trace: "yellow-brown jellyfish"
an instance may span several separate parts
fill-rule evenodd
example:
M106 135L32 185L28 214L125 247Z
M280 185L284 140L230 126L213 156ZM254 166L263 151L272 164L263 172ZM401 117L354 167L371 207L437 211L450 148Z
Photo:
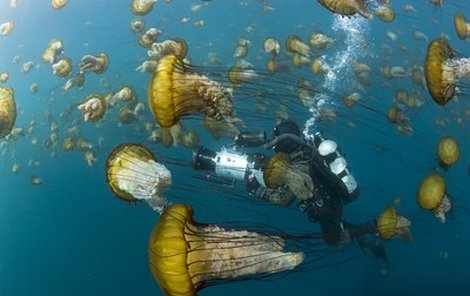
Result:
M14 97L14 92L12 88L8 87L6 88L0 87L0 139L2 139L9 134L12 130L15 123L16 118L17 114L16 105Z
M52 8L56 9L60 9L66 5L68 1L69 0L51 0L51 4Z
M68 76L72 69L72 62L70 58L66 57L60 59L52 65L53 73L55 75L62 78Z
M83 56L79 64L79 73L85 73L91 71L92 71L97 74L100 74L104 72L107 68L109 64L109 58L107 54L105 53L99 53L95 55L87 55Z
M456 13L454 17L454 26L457 34L460 39L465 40L470 34L470 25L466 20L465 16L460 11Z
M0 25L0 36L5 36L10 35L14 27L14 25L13 21L8 21L1 24Z
M131 31L135 33L140 33L145 27L145 20L141 18L137 18L133 20L132 19L130 26Z
M158 60L163 57L167 55L174 55L182 60L186 57L188 49L186 41L182 39L178 38L173 39L169 39L159 43L155 42L151 43L151 48L148 52L149 59Z
M288 51L289 52L293 53L297 53L306 57L310 57L310 47L305 43L296 35L290 35L286 41L286 47Z
M368 11L365 4L366 0L317 0L320 4L332 12L338 14L345 16L352 16L358 14L362 16L367 19L372 19L373 15Z
M83 156L84 161L86 162L88 166L93 166L94 162L95 164L97 160L95 151L92 149L86 149Z
M64 50L64 46L62 41L59 39L53 38L55 39L50 40L46 48L43 52L42 57L42 61L45 63L53 64L56 60L58 55L59 54Z
M157 38L162 32L159 30L153 27L151 28L150 28L139 37L139 45L143 47L148 48L155 42Z
M151 234L148 245L148 257L150 269L155 279L165 295L170 296L187 296L196 295L199 290L218 283L267 275L293 269L303 262L304 255L300 252L288 252L284 250L285 241L279 236L268 235L246 230L240 230L226 229L217 225L203 224L194 221L191 207L183 204L177 204L166 207Z
M451 209L451 204L450 200L446 194L446 187L444 179L440 174L436 173L431 173L424 178L421 183L418 190L417 195L417 200L418 204L421 208L432 212L436 219L438 219L441 223L445 223L446 219L446 215Z
M263 173L263 178L267 187L274 189L282 186L287 185L294 195L301 199L306 199L312 196L312 194L314 187L313 181L309 175L293 165L288 154L282 152L278 152L269 159Z
M374 14L378 16L382 21L387 22L392 22L395 18L395 12L393 8L389 6L379 6L373 10Z
M320 58L316 58L312 61L311 65L311 69L313 73L317 75L319 74L323 74L328 72L328 69L324 64Z
M431 41L428 47L424 70L428 90L435 102L440 105L444 105L455 96L458 90L459 80L470 75L470 58L464 57L457 57L455 52L444 38L441 38Z
M146 201L154 210L161 211L166 204L166 200L163 194L163 190L170 185L172 180L171 173L165 166L157 162L154 156L148 149L141 145L126 143L120 145L113 150L108 157L105 170L107 183L114 194L120 199L127 202Z
M69 136L65 137L62 143L62 149L65 151L70 151L74 149L74 141L72 137L73 136Z
M343 101L347 107L352 108L360 99L361 101L362 96L360 93L356 92L352 93L353 94L343 96Z
M118 116L119 122L122 124L130 124L136 121L137 121L138 118L134 110L127 106L124 106L119 109Z
M89 122L95 122L99 120L103 117L106 112L107 107L106 106L106 102L102 95L94 94L89 94L84 100L77 108L80 110L84 118L84 121Z
M6 83L8 81L9 77L9 72L7 71L3 71L5 72L1 72L0 75L0 82L2 83Z
M84 152L88 149L92 149L93 147L92 143L91 143L87 140L81 137L76 141L76 143L75 147L76 147L78 151Z
M76 87L81 88L84 84L85 80L85 76L83 73L79 73L69 79L68 79L64 85L63 89L66 91L74 87Z
M310 44L315 48L321 50L326 48L331 45L334 41L333 39L321 33L317 32L313 32L310 36Z
M154 5L157 0L131 0L131 10L133 14L141 16L148 14L151 10L152 11Z
M449 136L445 136L440 139L437 149L437 154L440 166L446 169L448 168L457 162L460 156L460 148L458 142L454 138Z
M270 37L269 37L265 39L263 43L263 46L265 53L271 54L274 56L278 56L280 52L280 46L279 42L276 38Z
M408 219L398 214L396 210L393 206L390 206L385 209L380 215L377 221L377 229L380 236L383 240L387 240L393 237L396 237L408 241L412 239L411 230L410 232L411 223Z
M225 88L215 81L211 80L204 75L199 74L192 68L174 55L168 55L159 60L157 67L149 81L148 92L148 100L149 106L158 124L163 128L169 128L178 122L182 116L198 113L202 113L217 120L232 116L233 111L232 104L233 97L231 89Z

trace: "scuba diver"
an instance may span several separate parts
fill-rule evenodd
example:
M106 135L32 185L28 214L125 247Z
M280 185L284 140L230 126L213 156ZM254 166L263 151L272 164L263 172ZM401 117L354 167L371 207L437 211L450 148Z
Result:
M318 132L310 140L303 137L299 126L292 121L286 121L279 124L274 128L272 139L268 142L265 132L242 131L235 139L235 144L239 148L264 146L265 150L273 148L276 153L284 153L288 155L292 164L299 168L311 178L311 183L304 184L310 191L308 195L300 199L298 206L301 211L306 213L309 220L313 223L319 223L325 241L331 246L337 246L345 242L355 240L361 248L370 251L374 256L382 259L388 264L387 258L382 240L377 236L377 222L373 221L365 223L355 224L343 220L343 206L355 200L359 195L359 188L351 171L336 142L325 138ZM235 150L222 149L218 152L212 151L202 146L193 153L192 165L194 169L212 172L218 177L225 179L238 180L245 182L247 191L259 199L274 204L285 206L289 206L296 196L288 186L281 186L275 189L267 188L263 179L263 173L269 160L266 156L260 153L245 154Z

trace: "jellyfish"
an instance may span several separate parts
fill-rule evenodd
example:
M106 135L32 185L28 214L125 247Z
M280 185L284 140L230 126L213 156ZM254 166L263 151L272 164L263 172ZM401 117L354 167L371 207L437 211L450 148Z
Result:
M146 72L147 72L151 73L155 71L157 65L157 61L153 60L147 60L145 61L135 69L136 71L141 73Z
M20 71L22 74L26 74L29 73L34 66L34 62L30 61L26 61L28 62L23 63L20 69Z
M65 151L70 151L74 149L74 145L75 145L73 138L70 136L66 136L68 137L65 137L62 143L62 149Z
M247 66L237 64L230 69L228 74L229 80L234 86L238 86L244 82L252 82L258 80L261 76L253 69L251 65Z
M328 73L329 69L321 59L317 58L316 58L312 61L311 65L311 69L314 74L323 74Z
M59 39L53 38L55 39L50 40L46 48L43 52L42 57L42 61L45 63L53 64L56 60L57 59L57 55L63 51L64 47L63 42Z
M418 190L417 195L417 200L418 204L421 208L432 212L436 219L442 223L445 223L447 214L452 208L451 202L446 193L446 187L444 179L440 174L436 173L431 173L424 178L421 183Z
M16 118L17 114L16 105L14 97L14 92L12 88L8 87L6 88L0 87L0 139L2 139L8 135L12 130L15 123Z
M136 121L137 121L138 117L136 113L131 108L127 106L124 106L120 108L118 114L118 118L120 123L125 125L130 124Z
M330 46L334 41L333 39L321 33L320 33L315 32L310 35L310 44L315 48L321 50L326 48Z
M393 8L389 6L379 6L373 10L374 14L378 16L382 21L387 22L392 22L395 18L395 12Z
M62 78L65 77L71 72L72 68L72 62L70 58L66 57L64 58L62 58L56 62L57 63L52 64L53 74L57 76Z
M31 94L35 94L37 93L39 89L39 85L38 84L33 82L33 84L32 82L29 88Z
M136 33L140 33L145 27L145 20L140 18L138 18L133 20L132 19L130 26L132 32Z
M88 166L93 166L94 162L95 164L97 160L95 151L92 149L86 149L83 156L84 161L86 162Z
M44 183L44 180L41 178L35 175L34 175L30 177L30 184L33 185L40 185Z
M263 43L263 48L265 52L266 53L271 54L274 56L278 56L280 52L280 45L279 41L276 38L272 37L268 37L270 38L266 38Z
M105 98L108 107L113 107L119 102L127 103L131 104L136 101L135 93L132 86L130 85L126 85L122 87L119 90L113 94L107 95Z
M13 21L8 21L1 24L0 25L0 36L5 36L10 35L14 27L14 25Z
M132 13L136 15L141 16L148 14L152 10L154 5L157 0L131 0L131 9Z
M205 116L203 120L203 125L206 130L210 133L213 138L217 140L221 138L228 138L233 139L240 134L240 130L236 127L233 120L227 120L229 119L219 121L207 116Z
M429 93L435 102L440 105L444 105L456 95L458 91L458 83L461 78L466 77L470 75L470 58L457 56L455 51L450 47L446 39L441 38L431 41L428 47L425 63L424 72Z
M410 73L401 66L393 66L387 65L380 70L387 79L401 78L405 78L410 76Z
M85 73L91 71L92 71L97 74L100 74L104 72L107 68L109 64L109 59L107 54L105 53L99 53L95 55L87 55L83 56L79 64L79 73Z
M366 0L317 0L320 4L332 12L338 14L349 17L358 14L362 16L367 19L372 19L373 15L368 11L365 4Z
M305 43L296 35L290 35L286 41L286 47L288 51L289 52L293 53L297 53L303 56L308 57L310 56L310 47Z
M7 71L3 71L5 72L1 72L0 75L0 82L2 83L6 83L8 81L9 77L9 72Z
M150 28L139 37L139 45L143 46L141 47L149 48L156 40L158 36L162 33L161 31L157 29L152 27L153 28Z
M148 55L150 59L154 60L158 60L167 55L174 55L181 59L185 58L188 50L187 45L185 40L178 38L167 40L159 43L155 42L151 44L151 50L148 51Z
M234 50L233 57L236 58L240 58L238 59L245 58L248 54L248 43L240 42L239 42L235 48Z
M68 1L69 0L51 0L51 4L52 8L56 9L60 9L66 5Z
M88 149L92 149L93 147L92 143L91 143L85 139L81 137L76 141L76 143L75 147L76 147L78 151L84 152Z
M347 107L352 108L358 101L362 99L362 95L360 93L356 92L353 93L349 95L343 96L343 101Z
M74 87L76 87L80 88L84 85L85 79L85 77L83 73L78 73L78 74L69 79L68 79L64 85L63 89L66 91Z
M288 154L280 152L276 152L269 160L263 172L263 178L266 185L269 188L275 189L281 186L287 185L294 195L301 199L306 199L312 196L314 185L312 180L309 175L293 165Z
M412 134L413 130L409 123L409 119L407 115L397 106L395 105L391 105L387 110L387 111L386 115L388 120L395 125L398 131L407 134Z
M231 89L225 88L215 81L211 80L204 75L196 73L195 69L185 63L180 59L173 55L169 55L159 60L157 68L150 79L148 90L148 96L149 106L158 124L163 128L168 128L176 124L182 116L197 113L203 113L217 120L220 120L226 117L231 117L233 112L232 103L233 98Z
M15 162L12 166L12 171L14 174L18 174L20 171L21 170L21 166L17 163Z
M163 195L163 190L171 184L172 180L171 172L163 165L157 162L154 156L148 149L141 145L126 143L118 146L111 152L106 162L106 180L112 192L120 199L127 202L134 202L142 200L146 201L154 210L161 211L166 204L166 199Z
M456 32L458 36L461 40L465 40L470 34L470 24L466 22L466 19L462 12L456 12L455 16L454 17L454 25Z
M191 207L183 204L176 204L165 208L151 234L148 245L148 255L149 265L154 278L159 285L165 295L171 296L182 295L196 295L197 291L220 282L252 278L256 276L263 276L293 269L302 263L304 256L303 252L286 252L284 248L285 242L281 237L243 230L226 229L217 225L203 224L194 221Z
M89 94L84 100L77 108L79 109L84 117L84 121L89 122L95 122L99 120L103 117L106 112L106 102L102 95L94 94Z
M447 169L451 166L457 162L460 156L460 148L458 142L454 138L449 136L445 136L440 139L437 149L437 153L439 164L442 168Z
M403 216L399 215L394 207L390 206L385 209L380 215L377 221L377 226L378 232L380 236L383 240L387 240L393 237L396 237L408 241L412 240L412 235L410 229L411 223L408 219Z

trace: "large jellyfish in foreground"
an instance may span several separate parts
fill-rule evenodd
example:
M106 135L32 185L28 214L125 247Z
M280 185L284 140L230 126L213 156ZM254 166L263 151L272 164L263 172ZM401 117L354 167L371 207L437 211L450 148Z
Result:
M456 56L456 52L451 48L446 39L442 38L432 40L428 46L427 55L425 61L425 76L428 89L434 101L440 105L444 105L455 96L458 90L459 80L462 78L470 75L470 58Z
M168 55L159 60L157 67L152 76L149 82L148 91L148 99L149 105L158 124L163 128L169 128L176 124L182 116L198 113L203 113L212 118L218 120L232 116L233 111L232 102L233 98L231 89L225 88L221 85L205 76L197 73L188 65L174 55Z
M224 282L263 276L293 269L303 262L304 255L300 252L284 252L285 241L280 237L262 234L255 232L244 230L225 229L216 225L201 224L194 221L191 207L181 204L176 204L165 208L151 234L148 246L148 258L151 272L165 295L172 296L196 295L197 291L211 285Z
M263 178L265 183L268 188L276 188L285 185L287 185L292 192L299 198L304 199L311 197L314 186L312 179L307 173L303 172L292 164L287 153L278 152L270 158L263 172Z
M338 14L345 16L352 16L358 14L362 16L367 19L371 19L373 16L367 9L365 4L366 0L317 0L320 4L332 12Z
M161 211L167 202L162 191L172 183L171 172L163 165L158 163L150 151L141 145L127 143L120 145L113 150L108 157L105 170L107 182L113 193L119 198L127 202L135 202L141 200L145 200L154 210Z
M9 87L7 88L0 88L0 139L1 139L8 135L11 131L15 123L17 113L15 104L14 97L13 89Z
M419 187L417 195L417 200L420 207L426 210L432 211L436 219L445 224L446 219L446 215L451 209L451 203L446 193L446 187L444 179L440 174L436 173L431 173L424 178Z

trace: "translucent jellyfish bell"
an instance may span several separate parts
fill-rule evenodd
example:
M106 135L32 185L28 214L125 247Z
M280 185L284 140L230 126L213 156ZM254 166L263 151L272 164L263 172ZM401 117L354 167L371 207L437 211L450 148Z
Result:
M182 116L198 113L202 113L217 120L232 116L233 110L232 102L233 98L231 89L225 88L215 81L211 80L207 77L196 72L188 65L174 55L169 55L159 60L157 67L149 81L148 94L148 98L149 106L158 124L163 128L168 128L176 124Z
M151 234L148 246L148 257L150 269L155 279L166 296L196 295L198 290L217 283L252 278L294 269L303 261L304 255L299 252L285 252L284 247L285 243L283 239L277 236L268 235L246 230L239 230L225 229L216 225L198 223L194 221L192 209L188 205L177 204L165 208Z
M103 118L107 108L105 99L101 95L95 94L89 94L84 100L77 108L81 111L82 114L85 122L95 122Z
M157 162L152 153L142 145L126 143L118 146L112 151L107 160L106 165L106 176L108 185L114 194L120 199L127 202L133 202L143 200L147 202L154 210L161 211L166 204L166 200L163 194L163 190L171 184L172 180L170 171L163 165Z
M185 58L188 50L187 45L185 40L177 38L173 39L169 39L159 43L155 42L151 43L151 48L148 52L149 59L158 60L167 55L174 55L181 59Z
M9 134L12 130L15 123L16 118L17 114L16 106L13 89L9 87L6 88L0 87L0 139L2 139Z
M380 236L383 240L387 240L393 237L396 237L408 241L412 240L412 235L410 230L411 222L406 218L398 214L396 210L392 205L383 211L380 215L377 221L377 226L378 232Z
M70 58L66 57L58 60L56 63L52 64L53 74L57 76L62 78L68 76L72 69L72 62Z
M308 57L310 56L310 47L305 43L296 35L290 35L286 41L286 47L289 52L293 53L297 53L303 56Z
M334 41L333 39L321 33L315 32L313 32L310 36L310 44L316 49L322 50L330 46Z
M275 56L279 55L280 51L280 46L279 42L276 38L270 37L268 38L266 38L263 43L263 46L265 53L271 54L274 56Z
M470 34L470 25L466 20L465 16L460 12L456 12L455 16L454 17L454 26L457 34L460 39L465 40Z
M373 10L374 14L378 16L382 21L387 22L392 22L395 18L395 12L393 8L389 6L379 6Z
M444 179L440 174L436 173L431 173L424 178L420 185L418 189L417 196L418 205L424 209L432 212L436 219L438 219L441 223L445 223L447 214L451 209L452 206L450 200L446 194L446 187Z
M0 25L0 36L5 36L10 35L13 30L14 26L14 23L12 21L8 21L1 24Z
M457 162L460 156L460 147L458 143L454 138L449 136L445 136L440 139L437 149L437 154L439 161L439 165L445 169L447 169L451 166Z
M51 0L51 4L52 8L56 9L60 9L64 7L67 4L68 0Z
M293 166L291 162L288 154L282 152L278 152L269 159L263 173L263 178L266 185L269 188L275 189L281 186L287 185L294 195L301 199L306 199L312 196L314 185L310 176L306 173Z
M145 15L152 11L154 5L157 0L131 0L131 9L132 13L136 15L141 16Z
M107 54L108 53L99 53L95 55L85 55L81 60L79 66L79 73L85 73L91 71L92 71L97 74L100 74L104 72L107 68L109 64L109 58Z

